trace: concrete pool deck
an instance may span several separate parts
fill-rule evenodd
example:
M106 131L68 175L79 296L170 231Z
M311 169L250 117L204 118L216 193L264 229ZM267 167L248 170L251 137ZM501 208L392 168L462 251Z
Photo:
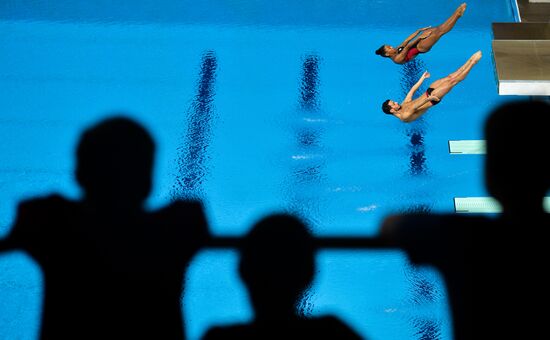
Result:
M527 0L517 0L518 7L521 20L522 23L534 23L544 22L548 23L550 19L550 2L542 0L539 0L535 2Z
M498 93L502 95L550 96L550 3L531 3L527 0L518 0L518 6L520 23L493 23L492 27L493 37L492 47Z

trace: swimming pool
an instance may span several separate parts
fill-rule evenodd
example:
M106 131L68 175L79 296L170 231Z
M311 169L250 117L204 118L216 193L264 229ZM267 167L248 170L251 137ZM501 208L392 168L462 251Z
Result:
M508 0L473 1L452 32L412 65L398 66L373 54L382 43L397 44L416 28L443 22L461 2L456 0L434 5L433 1L310 1L119 1L116 5L106 1L55 1L22 1L3 1L0 5L0 129L3 142L0 147L0 237L8 233L18 200L54 191L78 198L79 192L72 175L74 148L81 129L114 112L124 111L146 125L158 143L155 184L150 204L154 208L181 194L204 198L212 231L218 235L241 235L259 218L274 211L292 211L304 217L317 235L375 235L380 221L388 212L409 210L452 211L454 196L486 196L481 177L482 156L450 156L446 145L449 139L482 139L482 121L494 105L506 99L497 96L491 58L491 21L513 21L514 13ZM411 268L401 252L359 251L322 251L318 257L319 273L306 302L314 314L335 313L362 334L373 339L450 339L451 334L445 293L439 276L431 270ZM189 269L184 307L189 338L196 339L211 325L250 319L251 311L235 269L238 258L234 252L206 250L200 254ZM0 256L0 338L35 339L40 311L41 278L39 270L21 253ZM426 68L435 80L453 71L478 49L485 56L466 79L418 122L407 125L383 114L379 107L386 98L402 99L409 87Z

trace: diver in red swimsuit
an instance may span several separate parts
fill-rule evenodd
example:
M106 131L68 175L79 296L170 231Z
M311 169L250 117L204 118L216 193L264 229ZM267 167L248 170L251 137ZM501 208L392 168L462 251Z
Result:
M447 19L444 23L434 28L430 26L419 29L412 34L396 48L389 45L382 45L375 53L383 57L391 58L394 63L403 64L412 60L419 54L428 52L432 47L441 37L452 29L459 18L463 15L466 8L466 3L462 3L455 11L452 16Z
M408 51L405 60L405 62L407 62L413 59L417 55L421 53L418 49L417 47L411 47Z

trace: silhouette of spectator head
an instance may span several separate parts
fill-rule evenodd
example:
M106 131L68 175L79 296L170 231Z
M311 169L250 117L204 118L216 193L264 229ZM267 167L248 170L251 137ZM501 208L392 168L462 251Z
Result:
M148 132L139 124L127 118L121 117L114 117L103 121L87 129L81 137L77 150L77 163L76 176L78 182L84 190L86 199L96 205L106 207L113 207L119 209L140 209L151 189L152 173L154 150L154 142Z
M495 109L491 114L485 124L485 135L487 146L487 151L485 167L485 179L488 192L501 203L504 213L514 214L519 213L542 212L542 199L550 187L550 163L545 159L548 152L548 128L550 124L550 105L543 102L529 101L520 101L505 104Z
M257 320L274 319L288 319L297 316L297 308L303 293L308 287L313 279L315 267L315 253L313 237L302 222L296 218L288 215L272 215L258 222L244 239L241 249L240 274L248 289Z

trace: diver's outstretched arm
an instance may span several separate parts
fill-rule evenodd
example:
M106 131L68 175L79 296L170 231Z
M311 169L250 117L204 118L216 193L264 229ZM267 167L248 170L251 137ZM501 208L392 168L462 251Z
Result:
M412 34L405 39L398 47L404 47L415 37L421 32L430 28L432 27L430 26L422 28L421 28L417 30Z
M430 75L428 71L426 71L420 78L415 85L412 86L412 87L405 98L403 102L407 102L411 101L414 94L422 84L424 80L430 77Z

